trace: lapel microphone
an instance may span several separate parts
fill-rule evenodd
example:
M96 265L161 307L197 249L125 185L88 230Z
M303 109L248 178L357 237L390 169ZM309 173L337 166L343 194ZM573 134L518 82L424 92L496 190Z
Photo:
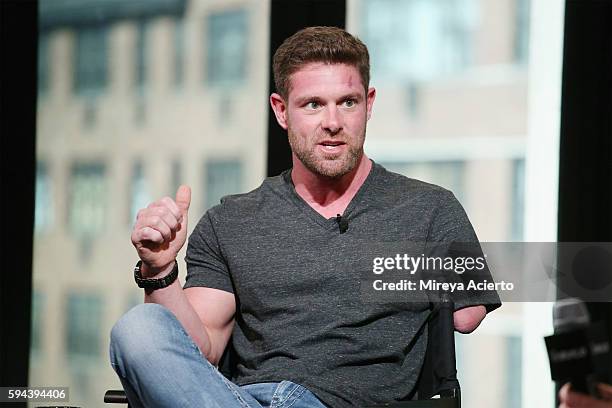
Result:
M336 221L338 224L339 230L341 234L343 234L347 231L349 226L347 217L342 217L342 215L341 214L337 214Z

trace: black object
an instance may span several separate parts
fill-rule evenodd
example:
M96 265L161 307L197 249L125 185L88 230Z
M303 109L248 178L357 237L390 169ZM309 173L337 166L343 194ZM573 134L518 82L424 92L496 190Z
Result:
M612 191L609 187L612 183L612 106L612 1L590 0L565 0L560 131L558 197L558 242L612 242ZM592 320L606 322L608 340L612 343L612 302L585 302ZM560 280L559 297L572 292ZM601 275L592 275L593 280L590 286L596 286ZM612 368L612 352L603 363ZM606 383L612 383L612 370L610 370Z
M561 383L570 382L574 390L597 397L596 383L600 381L606 381L609 369L607 362L610 346L604 321L591 321L586 304L577 298L569 298L556 302L553 310L554 334L545 338L548 352L552 379Z
M342 234L346 232L347 231L349 226L347 217L345 217L343 218L341 214L337 214L336 221L338 224L340 233Z
M272 0L270 15L270 36L269 67L272 67L272 61L274 53L284 40L303 28L311 26L333 26L344 28L346 17L346 0ZM286 131L280 127L270 106L268 106L268 133L267 156L267 176L275 176L292 166L292 155ZM272 69L269 70L269 93L275 92Z
M457 379L454 337L454 304L449 294L443 292L438 299L431 301L431 313L421 330L428 330L428 342L424 361L415 390L414 399L409 401L367 406L361 408L460 408L460 386ZM219 369L226 377L231 378L236 361L230 342L219 364ZM122 390L108 390L104 397L104 402L127 404L127 398Z
M28 384L31 331L32 269L36 159L35 134L36 130L37 60L37 1L1 0L0 5L0 29L2 62L0 66L1 77L0 106L0 175L1 194L4 199L0 201L3 229L11 234L4 237L0 251L2 258L0 296L0 385L24 386Z
M147 279L142 277L141 272L142 261L140 259L136 265L134 269L134 278L137 284L140 288L149 289L159 289L164 288L170 285L177 279L178 275L178 264L175 260L174 266L172 270L169 274L162 278L156 279Z

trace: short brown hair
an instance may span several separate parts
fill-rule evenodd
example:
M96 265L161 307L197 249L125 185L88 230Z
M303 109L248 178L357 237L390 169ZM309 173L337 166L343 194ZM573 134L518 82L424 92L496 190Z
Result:
M344 30L337 27L317 26L302 29L286 39L276 51L273 58L273 72L276 90L285 100L290 90L290 76L307 64L315 62L321 62L327 64L346 64L354 66L358 69L363 85L367 92L370 76L369 53L364 43Z

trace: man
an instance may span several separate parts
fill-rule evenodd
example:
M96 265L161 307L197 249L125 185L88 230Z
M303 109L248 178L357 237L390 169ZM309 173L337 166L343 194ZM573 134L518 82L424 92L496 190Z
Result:
M202 217L189 239L187 254L188 275L183 289L176 279L176 256L186 239L190 189L181 185L174 200L165 197L140 212L131 237L141 261L138 273L140 285L145 287L145 304L131 310L114 326L111 338L111 359L133 406L278 407L347 407L398 400L411 396L422 362L427 339L418 330L425 324L429 305L426 298L403 303L365 302L360 296L362 250L370 243L407 241L418 242L477 241L471 226L457 200L447 190L390 173L367 158L363 151L367 120L371 115L376 93L369 85L369 55L364 44L340 28L314 27L305 29L288 38L275 53L273 66L277 92L269 97L279 125L287 130L293 156L293 169L266 180L258 189L246 194L226 197ZM455 314L455 328L462 332L474 331L489 310L499 305L497 297L459 300ZM227 381L215 368L231 337L238 361L234 382Z

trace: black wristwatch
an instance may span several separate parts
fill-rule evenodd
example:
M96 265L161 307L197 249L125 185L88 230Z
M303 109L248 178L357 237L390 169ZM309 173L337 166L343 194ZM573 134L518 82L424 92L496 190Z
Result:
M149 289L159 289L164 288L170 285L177 279L178 275L178 264L175 259L174 266L172 270L169 274L162 278L158 279L146 279L142 277L141 272L142 260L137 262L137 263L134 269L134 278L137 284L140 288Z

